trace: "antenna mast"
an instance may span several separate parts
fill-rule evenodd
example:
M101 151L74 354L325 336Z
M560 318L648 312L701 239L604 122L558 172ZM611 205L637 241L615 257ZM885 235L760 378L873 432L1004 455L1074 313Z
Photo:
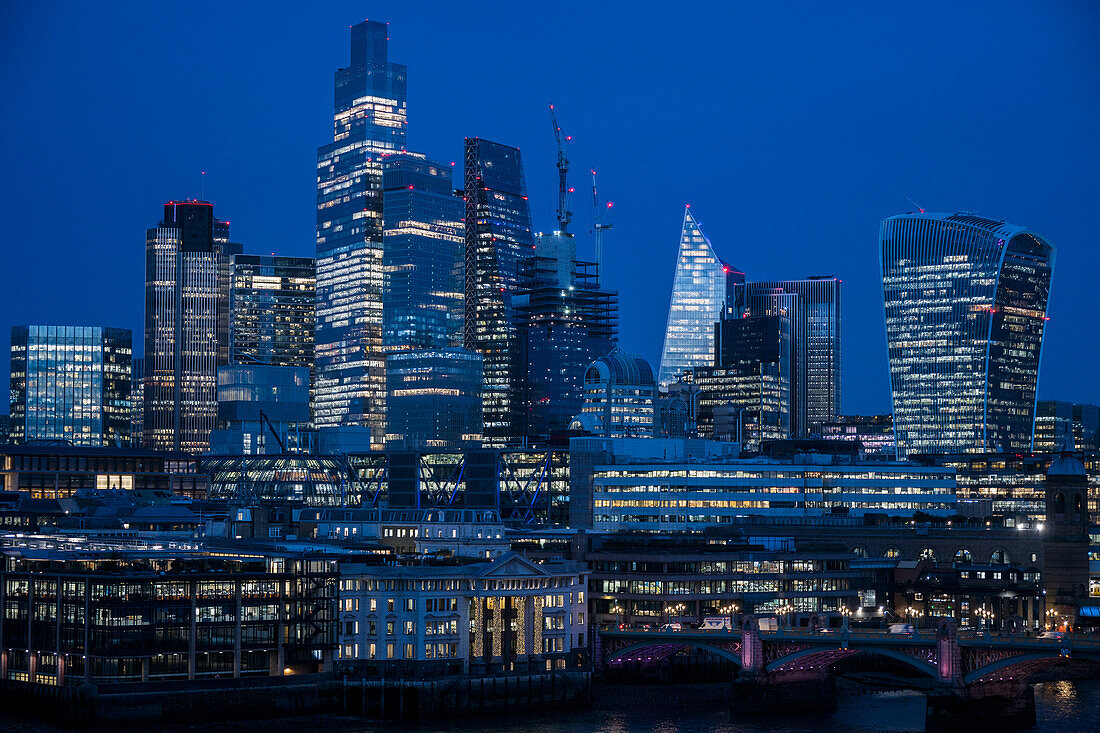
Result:
M599 198L595 170L591 170L592 178L592 195L595 218L594 223L595 256L597 267L597 273L602 273L603 241L603 232L612 228L612 224L603 222L613 205L610 200L602 208Z
M559 177L559 196L557 216L560 232L566 235L572 214L568 207L568 197L572 190L567 187L567 175L569 167L569 161L566 155L565 143L571 140L571 136L563 136L561 129L557 122L554 105L550 103L549 107L554 134L557 145L557 165Z

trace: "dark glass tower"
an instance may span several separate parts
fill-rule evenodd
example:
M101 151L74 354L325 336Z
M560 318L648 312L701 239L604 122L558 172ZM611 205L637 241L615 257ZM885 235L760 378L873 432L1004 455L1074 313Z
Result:
M388 25L364 20L351 28L351 64L335 73L333 142L318 149L317 208L316 393L314 413L317 426L360 425L371 428L371 445L380 449L384 441L385 401L385 354L382 299L383 284L382 155L404 150L406 129L406 67L387 61Z
M229 302L231 257L240 252L240 245L228 242L228 223L215 220L211 203L195 201L167 202L160 226L147 230L146 251L144 446L158 450L178 450L196 453L207 451L210 432L215 425L217 367L229 363Z
M33 440L65 440L77 446L110 447L129 447L131 424L130 406L132 335L129 329L71 326L32 326L13 326L11 334L11 370L10 397L11 441L17 443Z
M797 303L791 303L792 350L796 361L792 384L793 405L792 430L796 435L820 434L824 424L834 422L840 413L841 361L841 281L834 277L811 277L802 280L751 282L746 285L748 310L755 316L770 313L776 294L792 294L797 296Z
M316 272L314 260L310 258L249 255L236 255L233 259L231 294L231 326L230 337L231 359L234 363L313 368L314 359L314 308L316 293Z
M521 283L521 267L525 259L534 253L531 220L520 153L518 149L478 138L466 138L465 145L466 232L465 237L465 310L464 347L481 353L484 364L483 411L485 441L494 446L521 441L524 429L522 378L526 369L513 300Z
M884 219L881 229L881 260L886 331L889 354L898 458L915 453L943 453L1028 451L1032 448L1039 363L1055 252L1053 246L1026 228L966 213L944 214L918 213Z
M383 177L384 269L383 312L387 355L386 445L407 448L454 448L480 444L482 435L481 410L482 359L478 353L462 348L463 292L464 204L454 191L452 166L409 152L385 156Z

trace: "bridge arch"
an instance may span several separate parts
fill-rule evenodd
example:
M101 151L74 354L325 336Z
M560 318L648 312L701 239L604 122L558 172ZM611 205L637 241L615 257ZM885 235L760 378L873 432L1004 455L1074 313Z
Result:
M725 649L717 645L695 640L686 639L671 642L656 640L642 640L613 651L604 656L604 662L609 663L621 660L625 657L633 656L632 653L648 649L654 650L657 655L663 658L673 656L686 648L692 648L708 652L732 662L740 669L741 663L740 646L739 642L736 649ZM660 650L667 653L660 655Z
M926 676L937 679L936 667L913 656L889 648L861 647L842 649L833 648L825 649L817 647L801 650L777 659L765 666L765 670L769 672L779 670L801 660L809 664L823 668L828 668L840 661L859 654L885 657L897 661Z
M1033 674L1056 664L1069 662L1070 658L1047 651L1012 656L995 661L978 668L963 677L964 684L972 684L984 678L999 672L1006 673L1022 681Z

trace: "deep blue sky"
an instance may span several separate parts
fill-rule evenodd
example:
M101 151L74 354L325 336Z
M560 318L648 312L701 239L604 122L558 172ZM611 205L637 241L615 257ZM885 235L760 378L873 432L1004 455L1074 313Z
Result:
M844 279L844 412L886 412L890 405L877 260L878 221L909 209L908 195L930 211L962 209L1031 226L1059 247L1039 397L1099 402L1096 280L1100 223L1100 4L1089 2L652 3L550 2L406 2L243 3L219 2L4 3L0 13L0 188L4 266L0 271L0 330L19 323L98 324L133 328L138 348L142 324L144 230L158 221L164 199L199 195L199 171L207 170L206 194L248 252L314 255L315 148L331 138L332 72L348 62L348 26L365 18L390 22L390 58L409 68L409 147L460 165L463 136L478 135L521 147L537 229L553 229L556 183L553 140L546 105L552 100L573 143L578 232L591 225L587 171L594 166L615 209L606 243L607 282L622 292L621 345L658 362L683 203L690 202L720 255L757 279L834 274Z

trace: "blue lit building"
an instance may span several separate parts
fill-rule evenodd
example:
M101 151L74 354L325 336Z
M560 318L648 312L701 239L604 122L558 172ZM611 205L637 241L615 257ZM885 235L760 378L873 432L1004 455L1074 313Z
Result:
M482 438L482 410L481 389L483 365L481 355L467 349L439 349L395 352L387 356L387 446L393 448L459 448L480 446Z
M131 426L130 396L131 382L132 334L128 329L79 326L30 326L12 326L10 398L11 440L15 444L33 440L66 440L77 446L106 447L129 447Z
M686 206L679 245L658 380L661 389L667 389L684 371L701 366L714 365L714 326L728 309L733 308L745 279L744 273L719 259L707 237L702 231L690 208Z
M258 455L308 451L314 444L312 432L309 428L310 410L310 375L308 367L279 366L260 364L236 364L218 368L217 423L210 436L210 453L217 455Z
M901 458L916 453L1021 452L1032 448L1039 363L1055 250L1048 242L1026 228L966 213L934 214L921 212L887 218L881 225L881 260L886 332L889 354L897 454Z
M455 448L479 443L482 435L481 408L482 358L477 352L461 348L464 288L462 277L465 238L464 205L453 189L452 167L417 153L403 152L383 158L383 268L384 272L383 313L387 357L386 438L388 446Z
M521 442L525 423L523 411L524 393L523 383L526 367L513 299L521 284L521 268L526 258L533 254L534 244L522 160L518 149L479 138L467 138L465 142L465 189L466 197L464 346L482 355L484 367L483 402L484 438L491 446Z
M385 353L382 304L383 280L382 155L405 150L406 120L406 67L387 60L388 28L384 23L365 21L351 27L351 64L335 73L333 141L318 150L317 205L316 390L314 412L318 427L345 425L368 426L373 447L381 448L384 440L385 405Z

